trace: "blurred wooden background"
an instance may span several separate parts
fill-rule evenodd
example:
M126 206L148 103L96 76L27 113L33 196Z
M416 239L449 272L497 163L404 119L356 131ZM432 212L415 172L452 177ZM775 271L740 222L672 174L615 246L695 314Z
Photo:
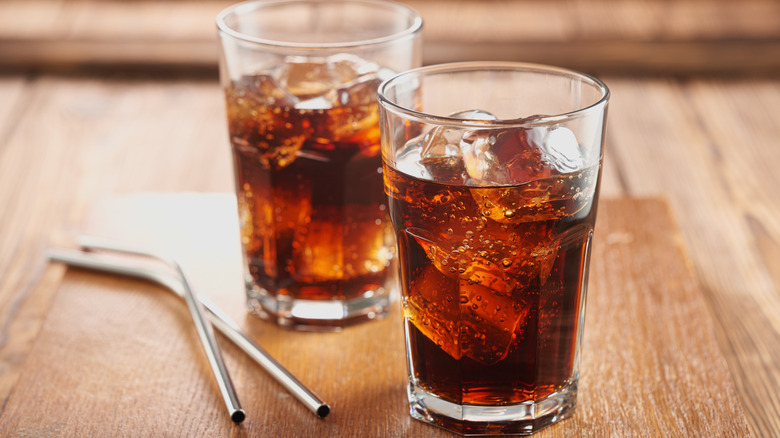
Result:
M773 0L448 0L407 0L407 4L418 10L425 20L424 43L425 64L456 60L520 60L560 65L598 73L660 73L690 74L694 73L765 74L780 70L780 2ZM0 66L7 69L44 68L68 69L97 67L160 68L215 72L217 51L214 18L230 1L1 0L0 5Z
M602 192L604 198L662 197L667 199L681 232L680 241L713 320L716 334L752 436L780 437L780 194L780 116L780 1L772 0L514 0L408 0L424 16L425 63L480 59L522 60L567 66L600 76L612 89ZM64 267L47 264L42 253L52 243L64 244L79 230L87 211L97 199L119 193L180 191L227 192L233 188L221 95L217 82L215 16L229 1L0 0L0 401L0 420L62 279Z

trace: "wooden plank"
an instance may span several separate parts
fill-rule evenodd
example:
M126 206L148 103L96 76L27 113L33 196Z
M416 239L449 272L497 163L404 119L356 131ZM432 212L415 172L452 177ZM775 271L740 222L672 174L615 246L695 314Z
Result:
M600 216L597 230L606 234L602 248L594 245L592 284L589 292L586 328L584 350L603 357L585 356L583 368L590 366L599 368L599 372L591 379L583 373L583 384L600 386L591 401L609 411L616 411L605 429L588 432L589 436L742 436L748 435L745 425L734 429L716 427L720 415L741 415L742 410L735 399L714 394L689 393L693 387L703 388L713 384L706 368L713 363L725 375L725 362L713 338L713 329L707 308L687 263L687 252L682 246L676 226L665 203L646 200L625 201L616 209L614 204L607 203L608 214ZM690 397L711 397L709 406L693 409L686 408L698 403ZM586 412L587 424L599 425L602 412ZM629 425L635 422L642 423L642 429L653 431L636 435ZM657 418L643 417L642 410L658 411ZM685 390L667 392L663 387L673 388L679 385L689 388ZM661 417L675 418L674 422L664 422Z
M780 70L780 3L772 0L716 1L567 0L545 1L459 0L455 8L449 0L408 0L408 4L419 11L425 21L423 60L426 64L477 59L520 60L555 64L596 72L663 72L683 74L702 72L731 73L736 72L771 73ZM117 1L9 0L0 3L0 68L87 68L92 67L192 69L213 74L217 66L216 14L233 1Z
M596 41L580 40L565 42L530 41L472 42L456 42L445 40L425 40L423 60L424 64L434 64L462 61L520 61L562 66L594 74L670 74L674 75L713 74L731 74L771 75L780 70L780 39L776 41L655 41L645 42L600 40ZM0 41L0 68L12 71L27 68L60 71L88 71L96 68L106 71L171 71L192 76L215 76L217 72L217 59L218 47L216 41L184 40L165 41L149 40L36 40L10 39Z
M780 436L780 310L780 283L778 273L780 199L775 188L779 184L777 171L779 127L774 116L780 108L780 89L776 81L760 80L721 81L700 79L684 83L666 80L637 81L609 80L612 93L609 128L612 144L611 153L625 177L627 193L634 196L665 195L669 199L691 252L690 260L715 317L719 340L741 396L751 429L757 436Z
M473 41L568 41L579 38L598 40L716 40L720 39L745 40L776 39L780 34L776 19L780 10L780 5L774 0L745 0L738 4L725 0L681 0L676 2L631 0L528 0L524 1L490 0L406 0L406 4L419 12L426 22L426 35L434 40ZM215 36L214 20L219 11L235 2L228 0L171 0L159 2L148 0L121 1L109 0L4 0L0 5L0 37L99 39L209 39Z
M424 62L430 64L457 61L499 60L504 61L525 61L562 66L598 75L660 74L676 75L713 74L767 74L773 74L780 70L780 41L704 41L700 40L662 41L586 40L575 39L567 42L507 41L486 43L435 41L427 41Z
M226 358L249 419L240 426L233 426L225 414L183 304L153 285L73 270L67 273L24 370L0 420L0 435L54 434L58 436L133 435L231 436L450 436L445 431L409 419L405 392L405 364L399 308L397 304L388 318L335 333L305 333L285 331L245 313L233 196L217 195L139 195L110 198L99 204L87 227L91 233L179 250L201 291L225 309L260 344L330 403L334 411L326 420L317 420L234 348L223 341ZM689 268L674 224L662 200L603 200L593 248L592 279L587 310L578 412L573 418L538 434L542 437L587 436L747 436L748 429L725 363L716 342L708 310Z
M42 249L42 242L47 238L38 231L49 223L44 217L29 214L31 209L47 210L37 197L25 198L29 185L25 184L23 175L30 175L30 169L37 164L47 171L55 171L42 162L36 163L36 156L29 149L21 150L10 146L9 141L24 131L23 120L34 110L37 99L30 81L22 77L0 78L0 173L4 190L0 190L0 222L4 228L0 235L0 407L4 404L17 379L24 359L47 311L62 269L53 269L44 274L45 263L33 254ZM37 289L36 282L47 289ZM24 303L35 303L31 308Z
M18 76L13 77L0 77L0 139L7 139L12 133L16 125L24 112L26 105L26 92L29 91L27 86L28 81L24 77Z

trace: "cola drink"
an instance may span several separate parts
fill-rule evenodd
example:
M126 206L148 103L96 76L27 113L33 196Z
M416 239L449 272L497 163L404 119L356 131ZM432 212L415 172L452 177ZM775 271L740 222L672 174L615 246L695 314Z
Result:
M386 165L385 179L390 201L389 206L399 241L403 294L403 304L413 385L457 405L510 405L542 400L572 384L575 379L577 338L581 330L588 255L595 220L598 166L571 173L552 176L517 185L473 187L418 178Z
M292 315L297 323L328 324L331 318L340 325L345 306L359 307L368 303L367 317L387 306L388 284L395 246L389 224L382 182L376 88L388 71L352 55L341 54L322 59L291 59L262 74L243 76L225 89L229 132L233 155L241 233L250 303L261 316L285 321ZM335 304L330 309L316 304Z

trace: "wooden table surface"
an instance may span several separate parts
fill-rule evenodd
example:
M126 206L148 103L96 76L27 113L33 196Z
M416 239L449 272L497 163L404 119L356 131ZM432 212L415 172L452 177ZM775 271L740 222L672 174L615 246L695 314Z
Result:
M387 318L335 333L309 333L284 330L248 314L244 303L235 198L228 194L136 194L107 198L96 203L84 226L85 233L178 252L199 292L220 306L244 331L331 405L332 413L319 421L237 349L223 340L224 357L248 419L238 427L228 419L184 304L158 286L75 269L67 271L0 421L0 435L115 436L129 433L134 436L405 437L446 437L452 434L411 419L405 393L406 371L400 304L397 300ZM726 362L718 346L706 302L688 266L675 224L663 199L604 199L599 206L600 221L595 233L576 416L540 433L540 437L744 436L749 432Z
M194 79L179 71L171 76L128 75L110 71L51 74L47 68L102 65L116 62L144 66L174 50L163 45L147 59L130 50L130 60L83 55L99 37L85 35L86 2L0 1L0 30L16 29L13 38L0 34L0 67L16 66L20 71L0 77L0 426L14 418L7 407L17 405L26 369L34 364L36 343L42 328L57 321L55 302L74 280L88 287L118 287L115 283L46 263L42 253L48 246L69 246L98 200L142 192L228 192L233 188L221 93L214 75ZM775 76L623 76L620 65L642 70L642 63L623 62L611 52L600 66L613 65L600 74L612 91L601 199L632 199L659 198L668 201L669 211L652 217L672 217L683 259L706 314L736 396L725 409L734 416L733 435L741 435L740 420L743 414L751 436L780 436L780 205L778 164L780 160L780 80ZM622 1L610 16L632 20L613 20L615 33L579 25L586 50L612 40L606 47L619 47L625 36L637 47L652 48L647 41L678 48L692 41L709 48L666 52L670 58L651 58L643 65L658 74L666 63L682 62L670 72L731 71L727 68L706 68L707 60L717 58L717 43L723 43L726 66L736 66L741 53L752 53L746 72L777 72L777 1L750 1L723 17L723 10L705 14L708 20L674 19L655 26L641 26L641 2ZM29 48L47 48L47 28L70 37L54 61ZM208 60L198 61L198 38L183 38L191 56L181 61L184 66L210 65ZM45 16L30 13L32 5L50 4L72 22L64 31L56 13ZM542 38L530 30L528 35L503 36L537 42L557 41L561 48L572 35ZM110 17L124 15L122 3L98 2ZM679 8L709 7L700 5L729 3L685 1ZM450 55L441 47L427 59L439 61ZM104 31L121 36L128 28L105 26ZM536 60L565 62L565 50L550 58ZM38 436L57 436L55 429L37 431ZM211 2L198 2L194 9L215 7ZM149 1L141 10L146 11L159 7ZM579 3L580 21L588 8ZM579 64L582 68L594 67L593 61ZM755 51L740 52L743 43ZM182 22L194 16L180 13ZM554 15L565 22L566 12ZM23 27L25 20L39 25ZM154 25L142 27L153 33ZM662 314L657 323L667 323Z

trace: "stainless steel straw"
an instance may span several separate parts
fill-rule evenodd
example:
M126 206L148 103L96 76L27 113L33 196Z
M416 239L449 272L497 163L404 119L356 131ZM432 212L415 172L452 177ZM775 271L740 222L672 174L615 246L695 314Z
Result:
M264 350L243 333L235 322L206 297L201 295L197 297L207 310L207 316L214 326L218 330L257 363L313 413L322 418L326 417L330 411L330 407L303 384ZM47 254L50 260L82 268L107 272L125 276L139 278L157 283L177 294L180 298L184 298L184 292L181 283L172 276L164 272L137 266L131 266L114 261L109 261L78 251L74 251L50 249Z
M245 413L241 406L228 371L224 363L212 326L206 321L206 317L200 303L196 297L179 262L175 257L126 244L105 239L88 236L80 236L77 243L84 249L109 251L153 258L157 259L166 263L177 272L183 290L183 294L199 336L202 345L207 357L224 402L232 421L239 423L245 420Z

